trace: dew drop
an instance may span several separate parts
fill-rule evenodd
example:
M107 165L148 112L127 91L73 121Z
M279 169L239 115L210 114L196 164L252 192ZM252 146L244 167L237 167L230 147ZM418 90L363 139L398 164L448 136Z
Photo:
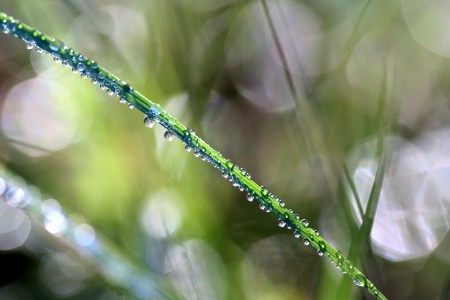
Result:
M298 220L299 219L299 215L297 214L295 214L295 218Z
M56 57L56 55L53 59L54 62L59 63L60 61L59 57Z
M239 186L239 189L242 193L244 191L244 187L243 186Z
M6 203L13 207L19 208L23 208L26 204L25 193L21 188L13 187L9 189L8 189L6 193L4 198L5 198Z
M34 44L32 43L26 43L26 47L28 50L32 50L34 48Z
M261 193L263 196L267 196L268 194L268 190L265 186L261 186Z
M320 234L318 230L314 230L315 235L317 236L321 235Z
M222 173L222 175L224 178L228 178L229 177L228 172L227 174L224 170Z
M323 256L324 254L321 250L317 250L317 254L320 256Z
M114 91L112 90L108 90L107 93L109 96L113 96L114 95Z
M253 202L254 198L254 195L249 193L247 196L247 200L250 202Z
M200 156L200 152L196 150L195 152L194 150L194 156L198 158Z
M145 126L148 128L152 128L155 124L155 123L154 119L151 118L147 116L143 119L145 120L143 121Z
M97 80L93 79L91 81L92 84L96 85L98 82Z
M304 239L303 241L304 245L308 246L310 243L307 239Z
M68 61L66 60L62 60L61 64L62 64L63 67L67 67L68 65Z
M278 201L280 206L283 207L285 207L285 202L282 200L280 200Z
M124 104L127 102L124 98L120 98L119 103Z
M174 134L171 132L170 131L166 131L164 134L164 138L169 141L173 141L174 138Z
M80 62L79 64L78 62L77 69L79 72L83 72L86 68L85 64Z
M72 70L72 71L75 75L78 71L77 68L73 67Z
M294 233L294 237L297 238L299 238L301 236L299 232L295 231Z
M134 104L133 106L130 102L128 105L129 109L133 109L134 108Z
M36 52L38 53L42 53L43 51L40 47L36 47Z
M265 212L269 213L270 212L270 208L268 207L267 206Z
M49 43L49 47L52 51L56 51L55 52L60 50L60 49L63 44L62 42L56 39L52 39Z
M309 226L309 221L306 219L302 219L301 221L304 226L307 227Z
M107 91L107 87L105 85L101 84L100 87L100 89L105 91L106 89Z
M259 206L259 207L261 210L265 210L265 208L266 208L264 204L261 203Z
M280 217L278 220L278 226L281 227L285 227L286 225L286 224Z
M190 152L191 152L192 149L193 148L188 145L185 146L185 151Z
M84 73L80 73L80 77L83 79L84 79L88 76Z

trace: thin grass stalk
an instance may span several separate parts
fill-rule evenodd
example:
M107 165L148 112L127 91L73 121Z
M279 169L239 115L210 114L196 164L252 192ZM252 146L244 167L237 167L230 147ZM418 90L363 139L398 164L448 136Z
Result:
M302 219L290 209L286 208L284 202L273 194L269 192L267 188L256 183L247 172L227 159L219 152L211 147L192 130L183 125L174 117L162 109L160 105L151 101L139 92L133 89L130 85L100 66L95 62L85 57L59 40L52 38L29 26L3 13L0 13L0 25L4 32L26 41L28 49L36 48L38 52L44 51L53 57L55 61L60 61L63 65L71 67L74 73L78 73L84 78L89 77L93 83L98 85L110 95L115 95L119 97L121 102L127 103L131 108L135 107L145 115L144 122L147 127L152 127L157 122L166 129L165 138L170 141L176 136L185 144L188 151L193 150L196 157L200 157L214 166L239 189L248 193L247 200L252 201L256 198L260 203L260 208L273 213L278 217L278 225L294 230L295 237L302 237L305 244L313 246L320 256L325 256L345 273L349 275L355 284L365 288L378 299L388 299L357 269L354 264L344 257L341 252L332 247L317 231L310 227L307 220Z

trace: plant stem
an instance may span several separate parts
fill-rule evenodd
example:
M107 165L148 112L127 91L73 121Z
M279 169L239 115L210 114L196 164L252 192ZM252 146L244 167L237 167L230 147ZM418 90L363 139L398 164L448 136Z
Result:
M387 299L358 269L337 250L321 237L317 231L311 228L306 220L301 220L292 210L285 208L284 202L270 192L263 186L257 184L244 169L240 168L229 160L225 158L192 131L182 124L174 117L162 109L160 105L151 101L134 89L128 84L84 56L71 48L64 45L61 41L54 39L19 21L0 12L0 25L4 32L12 35L25 41L30 49L34 47L38 50L53 56L55 61L61 61L63 65L70 66L75 73L79 73L84 78L89 77L94 84L98 84L111 95L116 95L124 102L128 102L129 107L135 107L146 115L145 122L150 128L155 121L168 130L167 138L173 134L186 144L187 149L194 149L194 155L209 162L242 191L247 191L249 199L257 199L260 203L260 207L273 213L279 218L278 223L280 227L286 226L293 229L296 237L302 237L305 244L309 244L316 248L320 256L325 255L345 273L349 275L358 286L363 286L378 299Z

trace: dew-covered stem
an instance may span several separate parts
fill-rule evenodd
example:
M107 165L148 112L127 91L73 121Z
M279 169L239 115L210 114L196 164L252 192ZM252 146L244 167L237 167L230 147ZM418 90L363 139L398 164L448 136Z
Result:
M71 67L74 73L78 73L84 78L89 77L93 83L98 85L110 95L117 95L122 103L127 103L130 108L134 107L145 114L144 123L147 127L152 127L156 121L166 129L165 138L170 141L176 136L184 143L187 151L193 150L194 156L199 157L208 162L221 171L223 176L242 192L246 192L248 201L259 200L260 208L266 211L271 212L277 216L279 226L293 229L295 237L302 238L305 244L313 246L320 256L326 256L344 273L348 274L357 285L365 288L378 299L387 299L349 260L343 256L341 252L332 247L316 230L310 228L307 220L303 220L290 209L286 208L284 202L268 191L266 187L257 184L245 170L232 163L209 145L192 130L183 125L174 117L162 109L160 105L151 101L139 92L135 90L128 84L100 66L95 61L90 60L58 40L50 37L19 21L0 12L1 29L5 32L23 40L29 49L35 48L39 52L43 51L52 56L55 61L60 61L63 65Z

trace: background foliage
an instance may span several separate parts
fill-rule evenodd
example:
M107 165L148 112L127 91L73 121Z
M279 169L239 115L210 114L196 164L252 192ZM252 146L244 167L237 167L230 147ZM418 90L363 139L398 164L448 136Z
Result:
M266 1L271 15L265 14L261 2L224 0L127 1L56 1L2 0L1 10L61 40L112 71L193 129L209 143L251 173L253 178L267 186L345 254L362 219L342 169L345 163L354 182L364 211L377 168L376 146L380 129L385 135L384 142L391 156L371 237L361 264L369 277L389 299L447 299L450 255L449 222L449 117L448 94L450 45L448 39L447 3L436 1ZM43 194L59 200L66 211L83 216L108 243L108 247L135 267L162 275L163 281L180 299L331 299L343 296L336 292L343 277L334 267L277 225L275 216L263 213L228 183L212 167L185 153L181 141L165 142L162 127L150 131L142 125L142 114L128 108L96 87L54 63L50 57L27 51L22 42L2 33L0 41L1 164L40 189ZM122 294L71 258L59 239L44 238L32 229L23 245L10 245L7 238L21 226L12 229L3 206L0 219L0 299L105 299L120 298ZM359 289L351 295L356 299L369 297ZM386 114L379 114L379 102L385 102Z

